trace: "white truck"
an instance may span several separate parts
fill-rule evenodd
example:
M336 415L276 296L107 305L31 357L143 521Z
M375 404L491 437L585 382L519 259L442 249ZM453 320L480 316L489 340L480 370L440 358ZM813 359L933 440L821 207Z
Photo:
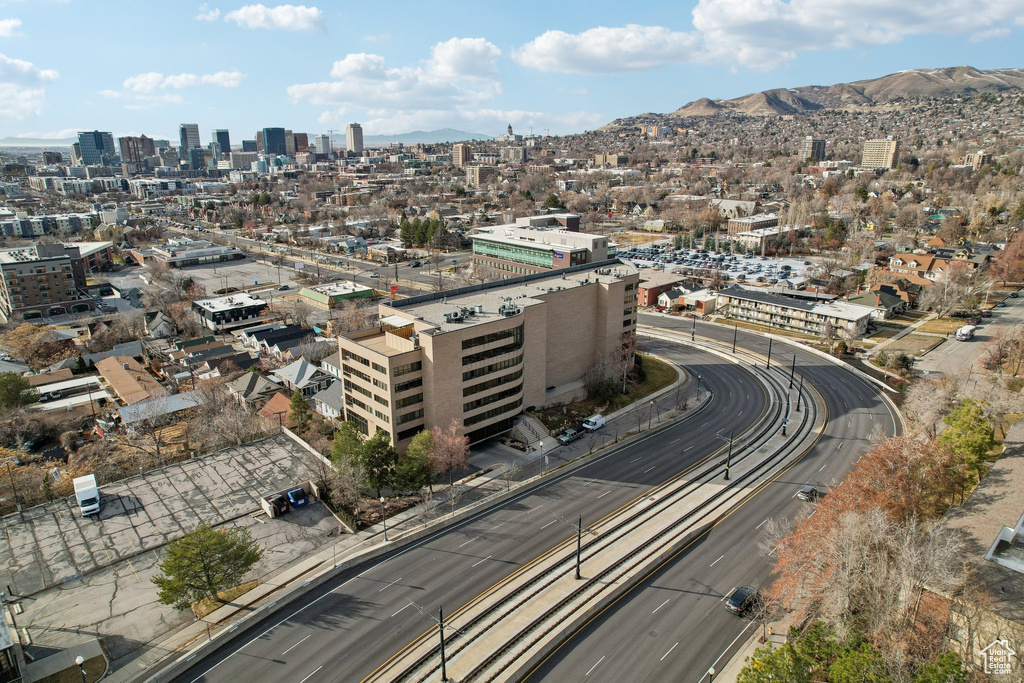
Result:
M955 331L955 338L960 341L966 341L971 339L975 334L977 326L968 324Z
M82 515L85 516L96 514L100 511L101 503L100 495L94 473L76 478L73 481L76 498Z
M604 416L600 414L596 414L587 418L582 424L582 427L590 431L595 431L605 425L606 420Z

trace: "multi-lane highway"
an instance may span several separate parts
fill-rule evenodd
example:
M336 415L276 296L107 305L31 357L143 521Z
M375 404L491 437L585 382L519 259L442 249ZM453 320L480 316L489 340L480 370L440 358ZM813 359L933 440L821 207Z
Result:
M752 624L725 611L723 601L735 587L747 584L765 586L770 580L771 559L758 550L768 519L786 520L809 513L812 505L794 498L798 489L806 483L825 488L842 479L851 462L868 447L872 433L892 434L901 427L868 383L814 355L797 350L797 368L817 388L829 406L831 421L826 433L810 453L751 498L691 546L672 558L655 574L586 625L531 674L528 680L575 681L629 680L634 681L707 681L706 672L715 664L720 672L740 634ZM697 323L697 336L731 344L733 329ZM766 355L767 341L740 331L737 345ZM693 323L641 316L641 322L689 332ZM773 360L784 367L791 367L793 347L773 343Z
M606 515L658 483L686 469L723 445L719 435L751 426L767 405L762 387L742 368L702 351L661 342L656 351L677 360L703 378L714 394L706 408L691 418L602 457L506 503L393 554L346 572L303 598L249 626L178 677L180 681L236 681L256 675L294 681L359 681L432 625L439 604L449 613L573 534L566 520L582 514L585 524ZM640 614L625 617L630 625L625 632L617 621L608 632L602 625L623 611L610 611L548 661L538 674L579 678L604 655L592 678L608 663L606 652L617 651L622 663L607 669L631 681L643 670L660 679L663 665L676 674L707 666L743 626L705 607L736 583L763 577L769 562L755 552L756 524L779 505L785 506L801 482L829 483L866 444L865 438L875 429L891 434L895 422L869 385L815 356L798 351L798 367L826 398L832 420L813 454L801 463L798 480L789 481L789 474L706 536L654 580L657 586L668 583L695 600L704 593L700 616L688 613L686 599L647 609L649 590L641 590L622 605L638 604L659 625L664 618L677 626L650 628ZM740 345L764 354L762 338L740 333ZM732 330L699 325L697 334L732 338ZM672 639L680 644L662 661L650 654ZM678 321L652 318L659 325ZM649 635L651 631L670 634L663 638ZM609 637L616 646L603 644Z

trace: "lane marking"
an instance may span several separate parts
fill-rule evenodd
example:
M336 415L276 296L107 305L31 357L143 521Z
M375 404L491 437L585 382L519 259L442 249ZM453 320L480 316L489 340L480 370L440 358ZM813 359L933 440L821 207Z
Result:
M719 602L721 602L725 600L728 596L732 594L736 587L735 585L733 588L732 588L723 595Z
M724 558L724 554L721 556L713 562L711 563L710 567L712 567L716 564L722 559Z
M659 661L663 661L678 645L679 643L677 642L661 657Z
M402 579L402 577L399 577L399 578L386 585L378 590L378 593L390 587Z
M675 443L679 441L681 439L679 438L678 438L669 443L671 444L670 445Z
M306 636L292 646L287 649L283 652L282 651L282 656L286 654L303 643L306 640L310 638L312 634Z
M755 530L760 529L768 520L768 518L765 518L762 522L755 527Z
M532 508L532 509L527 511L525 514L528 514L541 508L544 507L544 504L541 504L536 507Z
M652 614L656 613L659 610L671 600L667 599L651 612L653 613Z
M630 464L634 463L643 458L640 456L630 461Z
M605 658L605 656L603 656L586 672L585 676L589 676L589 675Z
M486 557L473 564L472 567L475 567L491 558L492 556L490 555Z
M701 425L701 427L707 426L708 422L706 422Z
M827 465L827 463L824 463L820 469L819 467L819 472L823 471Z
M308 675L302 679L299 683L303 683L323 668L323 664L316 669Z
M459 545L458 547L460 548L478 539L478 537L474 537Z
M643 472L643 473L647 473L655 469L655 466L652 466Z
M609 490L597 496L597 499L599 499L604 496L609 494L611 491Z
M556 522L558 520L554 520L541 527L542 530L550 526Z
M405 606L394 613L390 616L394 617L409 607L413 605L412 601Z
M692 449L694 446L690 445L692 446L687 447L683 452L685 452Z

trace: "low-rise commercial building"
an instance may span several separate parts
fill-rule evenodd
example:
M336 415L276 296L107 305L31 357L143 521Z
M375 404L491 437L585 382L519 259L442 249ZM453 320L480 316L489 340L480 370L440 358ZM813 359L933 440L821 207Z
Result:
M568 401L585 394L584 376L595 367L612 367L625 342L635 333L638 272L630 263L609 261L379 304L380 323L369 329L339 336L346 417L367 435L383 429L400 449L420 430L458 420L472 443L510 430L514 418L527 407Z
M730 238L735 238L739 233L748 232L756 230L763 230L776 227L779 223L779 217L775 214L771 213L749 216L732 218L728 220L727 225L728 234Z
M140 264L159 262L170 268L177 268L190 266L224 262L243 259L244 255L242 251L232 246L220 245L204 240L195 240L188 238L177 238L168 240L166 245L148 248L136 248L129 251Z
M215 332L241 328L257 324L262 321L262 316L268 310L267 302L246 293L241 293L223 297L192 301L192 311L205 327Z
M344 301L367 298L372 298L374 289L354 282L341 281L309 287L303 287L298 294L311 304L328 309L334 309L341 305Z
M527 274L603 261L615 253L608 236L583 233L570 229L565 229L533 224L531 219L522 219L516 224L480 228L472 236L473 267L496 269L505 279ZM569 225L578 225L579 216L559 215Z
M814 336L824 336L830 326L836 337L853 339L860 338L866 331L874 309L869 307L840 301L818 302L736 286L732 286L718 293L718 311L732 319L745 321Z

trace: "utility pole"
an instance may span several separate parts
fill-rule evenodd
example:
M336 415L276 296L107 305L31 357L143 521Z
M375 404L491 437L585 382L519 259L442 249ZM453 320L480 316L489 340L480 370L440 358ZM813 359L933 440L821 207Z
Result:
M731 464L731 455L733 446L734 430L731 430L730 433L729 443L726 466L725 467L725 474L724 478L727 482L729 479L729 475Z
M581 560L581 544L582 522L582 515L580 515L577 527L577 540L576 563L575 577L577 581L582 579L580 570Z
M692 319L691 338L691 342L695 341L695 335L696 319L695 314Z
M801 375L799 384L798 393L798 401L797 412L802 412L802 393L803 375Z
M738 323L734 325L734 336L732 346L732 353L735 354L736 350L737 337L738 331Z
M443 607L439 606L439 617L438 621L439 625L440 647L441 679L442 683L444 683L448 680L446 673L446 661L444 635L444 630Z
M791 369L791 373L789 381L789 390L793 389L793 384L795 369L795 364L796 358L794 353Z
M769 338L769 342L767 358L767 365L766 369L770 369L771 347L772 349L772 340L773 339Z

